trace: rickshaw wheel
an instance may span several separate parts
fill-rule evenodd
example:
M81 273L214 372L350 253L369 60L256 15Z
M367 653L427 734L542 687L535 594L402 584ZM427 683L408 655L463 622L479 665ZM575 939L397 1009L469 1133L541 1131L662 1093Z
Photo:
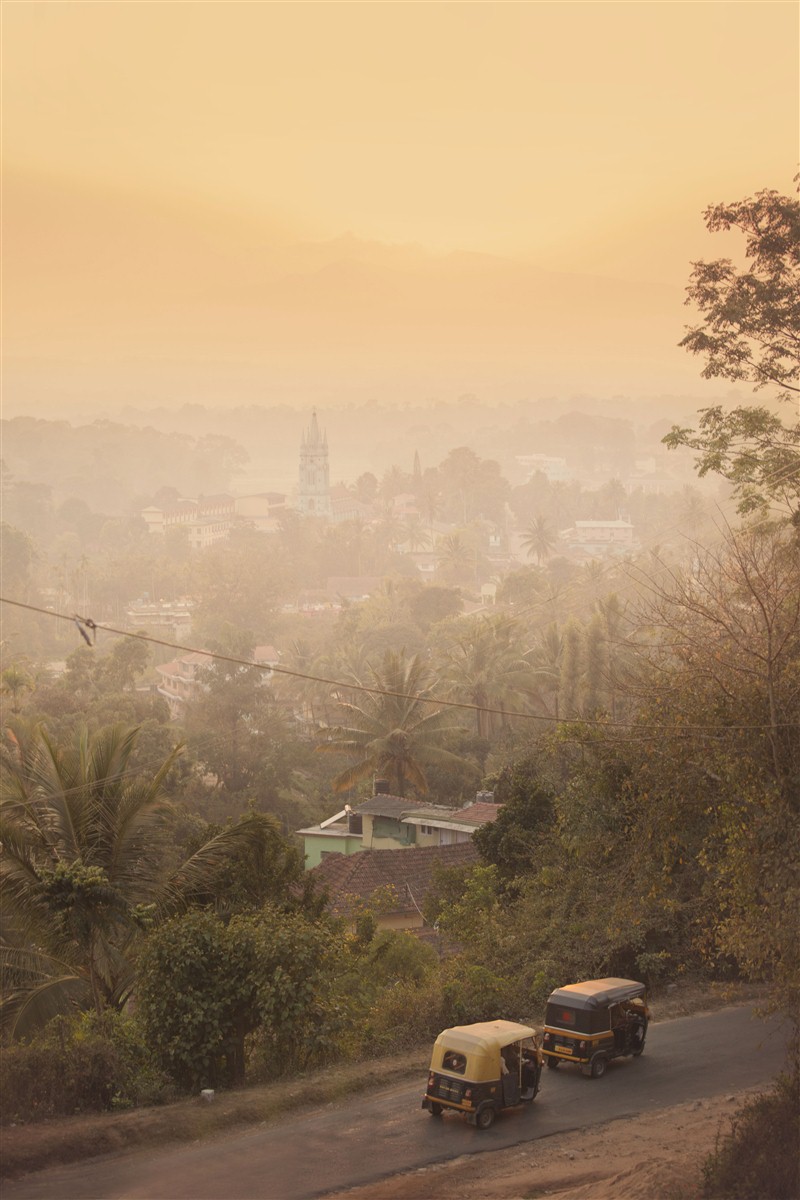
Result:
M604 1055L598 1055L591 1061L591 1078L601 1078L605 1073L607 1061Z
M553 1057L547 1056L546 1061L548 1069L553 1070L558 1068L560 1064L558 1059Z
M487 1104L476 1112L476 1126L483 1131L491 1127L494 1122L496 1114L495 1107L491 1104Z
M443 1110L443 1108L441 1104L435 1102L431 1102L429 1109L431 1116L436 1117L441 1117Z

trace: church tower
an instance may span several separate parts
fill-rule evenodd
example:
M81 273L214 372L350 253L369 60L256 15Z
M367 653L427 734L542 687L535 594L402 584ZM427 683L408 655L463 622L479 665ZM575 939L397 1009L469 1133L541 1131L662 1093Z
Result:
M304 514L330 518L332 514L329 486L329 468L327 435L320 433L316 413L314 409L310 426L301 439L297 510Z

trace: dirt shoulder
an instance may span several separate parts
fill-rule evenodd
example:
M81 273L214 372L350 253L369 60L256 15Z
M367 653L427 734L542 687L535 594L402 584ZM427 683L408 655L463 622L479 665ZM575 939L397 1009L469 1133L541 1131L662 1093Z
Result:
M518 1148L464 1156L444 1164L437 1164L364 1187L337 1193L329 1200L428 1200L435 1196L437 1200L525 1200L554 1195L564 1200L699 1200L702 1162L713 1149L717 1135L730 1129L730 1118L747 1096L743 1093L691 1102L631 1119L618 1120L560 1136L537 1139Z
M163 1107L74 1117L34 1124L2 1127L1 1177L8 1178L109 1153L184 1143L260 1122L278 1120L286 1114L333 1101L340 1102L358 1092L385 1083L387 1076L400 1080L422 1079L428 1065L431 1047L425 1046L395 1058L337 1066L300 1079L218 1094L211 1105L197 1097ZM691 988L682 984L653 999L656 1021L712 1011L730 1005L756 1003L764 997L756 988L741 986ZM473 1178L478 1162L493 1155L471 1155L467 1174ZM652 1120L659 1128L659 1117L639 1118L635 1126ZM507 1195L541 1195L545 1192L511 1192ZM420 1190L406 1194L410 1197L430 1195ZM436 1195L442 1195L436 1175ZM546 1147L546 1140L536 1145L543 1151ZM483 1191L488 1200L496 1193ZM649 1196L665 1195L651 1190ZM607 1150L604 1133L600 1138ZM644 1157L650 1150L640 1148ZM586 1150L580 1158L586 1162Z

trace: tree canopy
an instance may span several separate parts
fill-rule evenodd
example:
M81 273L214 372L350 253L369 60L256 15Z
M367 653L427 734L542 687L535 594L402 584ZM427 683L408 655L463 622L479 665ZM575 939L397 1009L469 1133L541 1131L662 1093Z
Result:
M287 862L296 878L301 874L299 858L282 855L271 819L254 815L210 834L181 858L169 837L174 810L162 787L178 751L146 774L131 766L138 730L115 726L90 734L85 728L63 746L53 741L42 725L26 730L21 725L7 730L2 762L0 893L3 918L1 952L5 988L0 1016L7 1028L18 1035L39 1026L56 1013L83 1007L120 1008L129 996L134 977L132 951L141 932L213 895L217 898L238 875L227 871L233 859L243 863L254 854L260 870L268 869L270 854L278 854L281 883L287 884Z
M680 345L705 359L702 377L750 382L756 390L772 385L778 400L790 400L800 395L800 202L766 189L743 201L710 206L704 214L709 233L737 230L745 236L746 268L738 269L730 258L694 262L685 302L698 308L703 321L688 328ZM765 406L738 407L728 413L718 406L703 410L698 431L675 426L663 441L671 448L684 445L699 451L698 466L701 476L712 470L732 482L743 513L773 502L784 505L795 516L800 510L800 421L786 424Z

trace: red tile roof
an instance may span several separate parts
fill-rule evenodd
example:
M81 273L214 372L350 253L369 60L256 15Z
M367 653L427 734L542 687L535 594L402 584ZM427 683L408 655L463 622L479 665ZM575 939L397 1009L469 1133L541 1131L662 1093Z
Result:
M480 801L473 803L458 811L453 813L451 819L455 822L461 822L478 826L495 820L502 805Z
M401 849L364 850L351 855L334 853L326 855L320 864L307 873L320 887L328 891L330 910L337 915L346 916L356 907L355 901L368 902L375 892L388 886L393 887L397 897L396 905L391 911L395 914L417 914L429 890L436 866L449 867L471 866L479 862L478 850L470 841L450 845Z

